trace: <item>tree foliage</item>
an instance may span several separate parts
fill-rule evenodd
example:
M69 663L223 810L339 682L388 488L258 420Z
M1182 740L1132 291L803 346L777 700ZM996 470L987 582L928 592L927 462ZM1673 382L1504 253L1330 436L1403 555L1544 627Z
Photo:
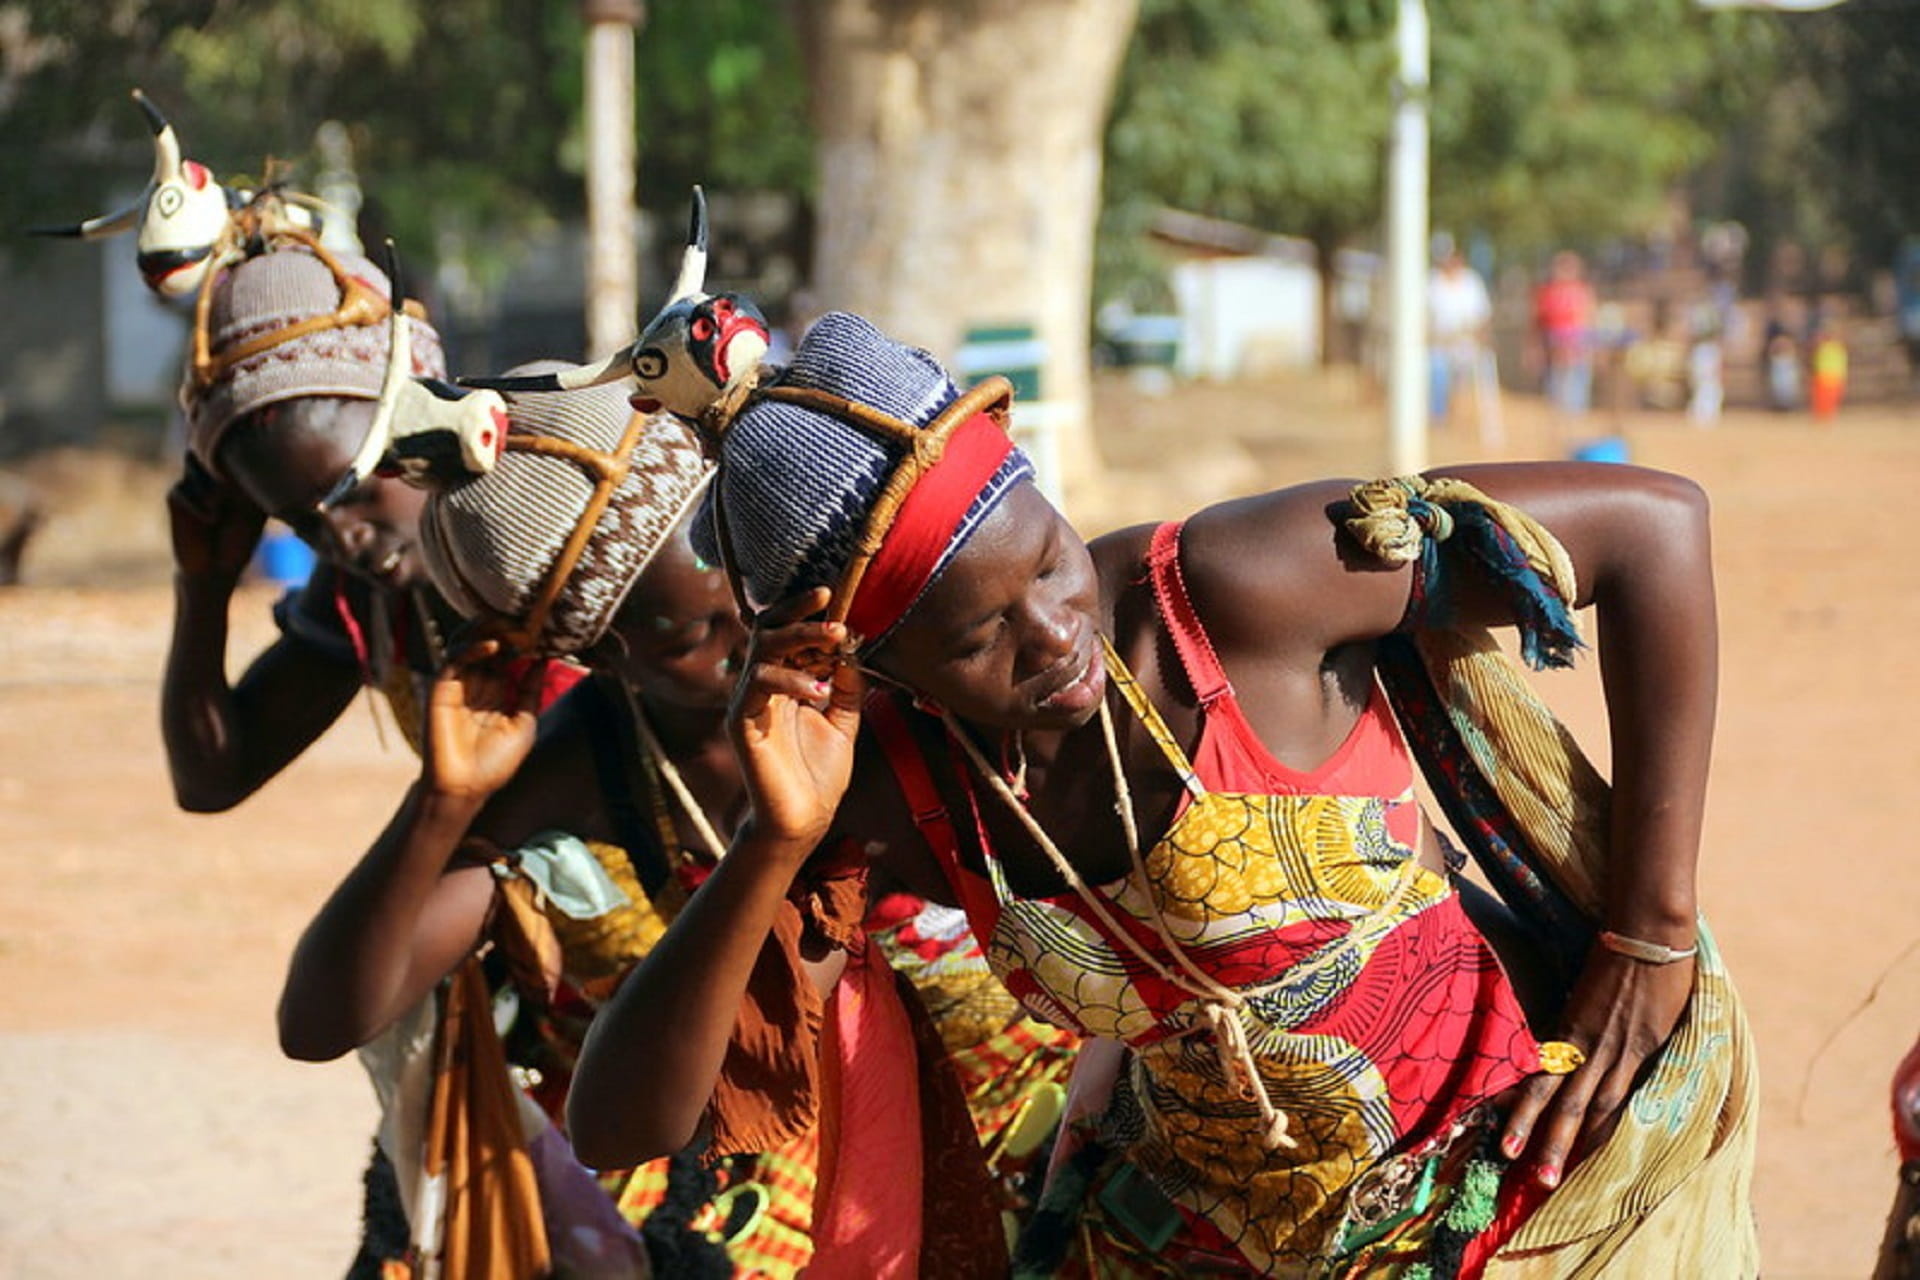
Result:
M296 162L296 180L313 174L311 142L318 124L335 118L350 127L361 182L395 234L418 257L431 258L450 228L479 255L499 231L578 212L583 202L581 116L584 25L578 5L522 0L35 0L0 8L0 222L11 229L89 214L138 185L152 162L145 127L126 100L129 87L140 84L174 117L189 153L224 175L258 174L267 153ZM655 4L636 49L636 117L643 201L679 213L692 180L739 186L803 185L809 164L800 67L790 31L754 0L705 0L695 4Z
M1762 118L1744 139L1740 161L1748 179L1745 206L1773 232L1819 243L1845 244L1871 263L1888 264L1902 239L1920 232L1920 137L1912 123L1920 114L1920 9L1910 4L1854 3L1820 13L1780 19L1788 76Z
M1711 153L1730 121L1757 99L1771 74L1774 27L1756 14L1704 14L1689 0L1431 0L1432 207L1435 224L1486 232L1513 250L1589 241L1648 229L1673 184ZM1108 141L1108 215L1102 247L1105 288L1122 292L1141 278L1136 234L1144 207L1166 204L1326 242L1364 238L1379 224L1395 71L1393 0L1144 0L1138 36L1123 73Z
M1436 224L1484 230L1510 248L1533 249L1645 232L1661 220L1673 184L1713 154L1729 126L1763 93L1773 76L1773 23L1761 14L1703 12L1687 0L1434 0L1432 53L1433 213Z
M1139 236L1153 207L1167 205L1294 234L1343 233L1369 224L1377 207L1381 154L1389 117L1390 27L1383 28L1364 2L1320 4L1313 0L1143 0L1132 48L1123 66L1107 137L1105 210L1100 247L1101 291L1151 296L1158 273L1150 256L1142 256Z

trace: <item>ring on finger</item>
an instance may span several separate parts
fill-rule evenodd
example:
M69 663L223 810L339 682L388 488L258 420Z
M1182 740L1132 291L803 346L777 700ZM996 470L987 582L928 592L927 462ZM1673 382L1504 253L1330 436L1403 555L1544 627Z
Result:
M1540 1043L1541 1070L1551 1075L1565 1075L1570 1074L1586 1063L1588 1057L1583 1050L1569 1042L1554 1040Z

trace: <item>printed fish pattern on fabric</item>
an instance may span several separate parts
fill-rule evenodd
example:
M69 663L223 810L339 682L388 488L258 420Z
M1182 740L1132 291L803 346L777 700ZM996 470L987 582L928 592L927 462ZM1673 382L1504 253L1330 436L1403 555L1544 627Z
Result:
M1355 1179L1392 1152L1431 1140L1467 1108L1540 1069L1538 1047L1491 952L1468 922L1446 880L1416 863L1412 847L1394 836L1389 812L1411 796L1255 795L1206 790L1126 668L1110 653L1109 673L1145 728L1188 782L1189 798L1165 837L1144 857L1144 871L1103 890L1118 925L1162 957L1154 916L1199 967L1246 998L1238 1016L1267 1093L1286 1116L1296 1146L1267 1149L1248 1138L1262 1127L1255 1102L1234 1086L1193 997L1149 969L1074 896L1017 899L995 859L987 862L1001 912L988 949L995 972L1033 1011L1080 1032L1123 1040L1134 1049L1130 1089L1139 1104L1143 1130L1129 1153L1180 1208L1209 1222L1257 1269L1323 1260L1339 1245Z

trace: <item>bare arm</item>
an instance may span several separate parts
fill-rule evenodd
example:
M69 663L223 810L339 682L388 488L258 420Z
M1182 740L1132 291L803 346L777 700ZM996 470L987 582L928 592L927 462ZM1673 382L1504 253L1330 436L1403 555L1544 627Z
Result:
M1693 944L1695 880L1717 694L1717 635L1706 498L1684 478L1635 468L1573 464L1530 464L1449 469L1494 497L1521 507L1551 530L1568 551L1580 583L1580 604L1594 604L1614 759L1610 868L1601 927L1680 950ZM1406 571L1385 572L1305 550L1272 573L1215 568L1224 550L1281 537L1288 548L1313 546L1312 509L1337 500L1343 487L1321 485L1215 510L1211 551L1196 577L1206 588L1201 606L1227 661L1272 682L1311 668L1337 646L1367 641L1397 625L1406 600ZM1541 1182L1556 1185L1570 1156L1608 1133L1641 1067L1673 1031L1692 989L1692 964L1652 965L1594 948L1555 1031L1585 1051L1588 1064L1568 1077L1538 1077L1529 1084L1508 1125L1506 1147L1515 1156L1528 1149ZM1511 621L1497 592L1455 571L1449 589L1462 620L1497 625ZM1264 655L1253 648L1263 635L1271 647Z
M862 691L861 678L851 666L841 667L826 682L799 668L805 650L833 651L845 629L820 623L778 624L756 631L753 649L729 718L752 805L751 815L719 864L664 935L593 1020L568 1098L568 1127L581 1160L596 1168L624 1167L681 1149L694 1139L704 1118L752 971L798 872L829 828L849 780ZM820 991L829 990L845 958L837 952L809 968ZM806 617L824 604L809 595L774 618Z
M1580 570L1583 600L1594 604L1613 758L1609 873L1600 925L1621 934L1683 950L1696 941L1696 874L1717 697L1717 626L1706 498L1696 486L1678 477L1622 469L1591 503L1562 493L1489 492L1524 505L1557 532ZM1577 981L1556 1034L1584 1050L1588 1063L1568 1077L1542 1076L1529 1082L1507 1125L1508 1153L1528 1152L1540 1182L1557 1185L1570 1158L1605 1140L1645 1063L1664 1044L1686 1007L1694 981L1691 961L1654 966L1595 946Z
M603 835L604 816L580 783L593 778L581 725L557 706L531 755L539 673L529 674L518 691L507 687L497 672L469 665L436 681L422 774L379 839L324 904L295 948L278 1013L282 1050L296 1058L327 1061L369 1040L422 997L475 946L493 903L493 875L485 866L456 864L453 856L469 834L483 836L504 848L519 844L542 827L561 826L587 836Z
M236 491L192 468L168 495L175 560L176 615L162 686L162 730L177 802L190 812L221 812L243 801L302 752L339 716L361 686L357 668L296 639L282 638L254 660L236 688L229 684L225 663L231 595L253 552L265 517Z

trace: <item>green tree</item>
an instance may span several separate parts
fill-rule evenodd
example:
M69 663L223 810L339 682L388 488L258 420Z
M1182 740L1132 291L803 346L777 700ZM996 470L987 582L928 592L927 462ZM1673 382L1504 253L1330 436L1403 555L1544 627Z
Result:
M1771 235L1846 247L1867 264L1889 264L1902 240L1920 232L1920 139L1911 124L1920 112L1920 7L1857 3L1814 14L1778 18L1787 76L1762 118L1742 138L1743 204Z
M1702 14L1690 0L1431 0L1432 209L1435 225L1485 231L1509 249L1527 250L1645 231L1653 225L1673 184L1712 153L1727 125L1759 95L1771 71L1772 23L1754 14ZM1138 32L1123 73L1108 136L1107 211L1101 247L1102 295L1151 290L1158 266L1141 247L1142 211L1168 204L1313 240L1324 266L1333 247L1369 236L1380 220L1394 72L1393 0L1144 0Z
M139 182L152 160L145 129L125 98L131 85L142 85L176 120L188 152L222 175L257 175L268 152L296 164L296 181L311 174L310 140L321 121L337 118L351 129L362 184L412 258L429 262L451 228L482 270L499 232L580 211L583 21L577 5L523 0L131 0L101 5L68 0L36 0L0 12L0 224L15 229L89 214ZM706 0L701 4L658 4L636 47L636 122L643 201L679 219L691 181L740 186L803 186L809 162L802 73L791 30L752 0ZM9 236L2 251L23 247Z
M1432 53L1433 209L1435 224L1484 230L1509 249L1532 250L1646 232L1660 221L1675 183L1714 154L1729 127L1771 83L1774 23L1766 15L1703 12L1690 0L1434 0Z
M1153 208L1166 205L1310 238L1325 252L1377 218L1382 150L1389 120L1390 26L1366 3L1322 4L1309 0L1143 0L1135 37L1122 71L1107 135L1106 199L1100 247L1100 292L1152 303L1162 289L1156 257L1142 249L1141 233Z

